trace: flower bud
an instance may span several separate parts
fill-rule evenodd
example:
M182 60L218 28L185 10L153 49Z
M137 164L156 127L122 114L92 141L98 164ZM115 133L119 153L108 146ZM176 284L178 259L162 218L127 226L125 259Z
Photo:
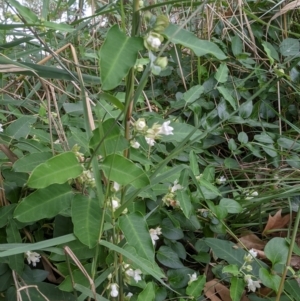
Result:
M142 64L138 64L134 66L134 69L138 71L138 72L142 72L144 69L143 65Z
M147 128L146 122L144 118L140 118L135 122L134 126L136 131L141 132L142 132L148 129Z
M150 11L146 11L144 14L144 18L146 22L150 22L150 21L153 16Z
M167 28L169 24L169 20L167 16L163 15L159 15L156 20L156 21L154 25L153 31L158 32L156 33L161 33Z
M158 57L155 62L155 65L159 66L161 69L167 68L166 67L168 63L168 58L166 57Z
M158 51L164 38L159 34L152 32L149 33L149 34L144 37L144 45L146 48L147 49L153 51Z

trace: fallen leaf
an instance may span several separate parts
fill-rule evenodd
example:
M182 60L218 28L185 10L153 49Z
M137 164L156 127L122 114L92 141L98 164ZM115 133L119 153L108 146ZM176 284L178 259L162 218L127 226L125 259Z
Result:
M290 265L293 269L298 270L300 269L300 256L294 255L291 258L291 260Z
M244 245L247 249L251 250L249 249L263 250L266 243L263 241L256 235L252 233L244 235L243 236L239 238L239 240L242 244L241 243L242 248Z
M213 279L205 284L204 291L205 296L212 301L232 301L231 297L230 296L230 292L228 288L222 284L216 279ZM241 299L241 301L249 301L248 297L244 295Z
M227 297L227 300L221 299L216 295L218 292L219 296L220 294L223 290L228 290L228 295L229 291L225 286L221 285L222 286L220 290L219 282L218 281L214 279L206 283L204 289L204 295L212 301L232 301L229 293L229 300ZM219 288L219 290L217 289ZM218 288L217 287L218 285Z
M280 229L284 228L289 223L290 219L290 215L281 216L281 210L282 212L281 208L273 217L270 215L269 214L269 218L264 230L263 230L262 234L264 235L268 234L268 231L272 230L272 232L274 232L273 230Z

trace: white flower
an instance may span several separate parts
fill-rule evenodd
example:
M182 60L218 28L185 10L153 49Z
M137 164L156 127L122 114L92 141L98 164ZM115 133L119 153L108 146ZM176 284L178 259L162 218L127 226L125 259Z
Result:
M260 288L261 287L259 283L259 281L253 281L251 277L251 275L245 275L244 279L247 284L248 288L248 292L249 291L255 292L257 288Z
M246 196L245 200L250 200L254 198L252 197L258 196L258 192L256 191L255 191L251 193L247 193Z
M147 39L147 42L153 49L158 50L159 46L160 48L161 43L160 39L157 37L155 37L151 35L149 35Z
M119 292L118 291L118 285L116 283L112 283L110 286L111 290L110 295L113 297L117 297Z
M128 269L126 272L127 275L134 278L135 281L137 282L143 279L141 277L140 275L142 274L142 271L139 269L135 270L131 269Z
M139 118L135 123L135 127L137 131L141 131L145 130L147 126L144 118Z
M131 147L136 148L134 149L138 149L140 147L140 143L135 140L131 140L130 143Z
M116 183L118 182L113 182L113 191L117 192L118 191L120 190L120 184Z
M175 179L174 184L171 188L171 192L173 193L177 191L178 190L182 189L183 188L179 183L178 185L178 180L176 180Z
M25 254L27 258L28 264L32 264L35 268L37 262L40 262L41 255L35 252L27 251Z
M159 132L158 132L159 134L168 135L173 135L173 132L174 128L170 126L169 125L171 121L167 121L165 122L164 122L160 128Z
M0 124L0 132L3 132L3 126L4 125Z
M196 273L191 274L193 275L188 274L188 275L190 278L189 283L188 281L188 285L197 280L198 278Z
M162 228L158 227L155 229L150 229L149 231L153 245L155 245L155 241L159 239L158 235L161 235L162 234L161 229Z
M114 212L120 205L118 200L114 199L112 199L112 206Z
M244 256L244 261L249 263L253 261L254 260L252 259L257 257L257 253L258 252L254 251L254 249L250 249L248 254Z
M216 180L216 183L220 185L226 183L227 179L223 176L220 177L220 178Z
M154 146L155 142L156 141L152 138L145 137L146 141L149 146Z
M253 249L253 248L249 250L249 253L255 258L256 258L258 253Z
M125 297L129 299L134 295L130 292L128 292L128 293Z

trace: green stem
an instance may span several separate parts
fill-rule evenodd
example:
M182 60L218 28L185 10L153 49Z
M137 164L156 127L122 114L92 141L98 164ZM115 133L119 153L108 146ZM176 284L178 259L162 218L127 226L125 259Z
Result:
M287 274L288 269L290 265L292 255L295 243L298 230L299 226L300 218L300 208L298 208L298 210L294 225L293 231L288 254L285 267L282 275L281 280L276 297L275 301L279 301L284 288L285 279Z

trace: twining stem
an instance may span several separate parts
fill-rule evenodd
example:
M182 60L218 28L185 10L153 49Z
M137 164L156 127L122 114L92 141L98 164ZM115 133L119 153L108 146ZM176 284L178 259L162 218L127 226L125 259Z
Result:
M125 131L124 136L129 142L131 138L130 128L131 126L130 121L131 123L132 112L134 104L134 73L135 71L133 66L126 77L126 83L125 106L125 112L124 125ZM138 35L139 31L140 16L139 13L139 0L134 0L133 2L132 25L132 29L131 36L134 37ZM118 275L119 293L119 301L124 301L123 286L123 273L122 268L123 258L121 254L119 254L119 271ZM121 193L121 203L123 203L125 196L126 190L124 186ZM124 150L124 157L129 159L129 149Z
M285 279L287 274L288 269L290 265L292 255L295 243L298 230L299 226L300 218L300 208L298 208L298 210L294 225L293 231L289 248L289 250L287 258L285 267L283 273L281 277L281 281L279 286L275 301L279 301L284 288Z

